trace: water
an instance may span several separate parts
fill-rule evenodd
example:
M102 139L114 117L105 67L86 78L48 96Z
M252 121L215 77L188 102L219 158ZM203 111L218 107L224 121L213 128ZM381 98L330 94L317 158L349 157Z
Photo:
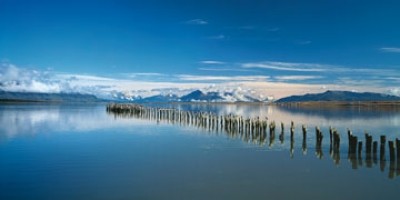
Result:
M104 104L65 105L23 104L2 104L0 110L0 199L254 199L259 198L290 199L370 199L395 198L400 195L399 161L389 162L388 148L383 161L379 160L367 162L364 155L361 160L349 160L346 131L348 127L363 140L364 131L368 131L376 141L380 134L385 134L389 141L399 137L400 112L395 111L347 108L338 110L324 109L281 108L267 105L225 104L212 105L204 104L173 104L151 105L162 107L172 107L185 110L210 111L220 114L233 113L252 117L256 116L267 117L278 122L284 122L288 127L292 119L296 124L296 132L293 145L287 132L280 141L277 136L271 144L268 137L265 143L245 141L239 136L229 136L222 131L215 132L196 127L134 118L126 118L106 113ZM342 141L338 155L330 156L328 126L335 126L342 135ZM321 157L316 155L314 126L319 125L324 135ZM304 149L301 132L301 124L307 124L309 132Z

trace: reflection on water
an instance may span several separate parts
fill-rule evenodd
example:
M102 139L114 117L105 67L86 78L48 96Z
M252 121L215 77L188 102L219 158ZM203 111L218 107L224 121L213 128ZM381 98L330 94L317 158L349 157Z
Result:
M362 112L346 120L332 114L324 115L324 111L317 111L318 114L259 104L159 104L150 106L166 109L161 113L149 115L107 113L105 104L67 105L21 104L17 105L3 104L0 109L0 199L198 199L376 199L397 197L400 185L398 152L395 128L400 115L394 112L363 117ZM177 112L171 112L170 108L177 108L192 117L178 117ZM200 112L204 115L193 115ZM380 137L383 132L386 137ZM347 192L351 187L352 193ZM368 130L367 137L364 130Z
M193 110L183 110L172 108L154 108L133 104L109 104L106 111L115 117L126 118L133 118L142 119L159 123L161 122L193 127L200 128L206 131L215 133L217 134L221 132L225 134L230 138L239 138L247 143L251 142L260 146L267 144L269 148L272 148L276 139L276 121L269 121L267 117L263 118L257 117L244 117L239 115L233 114L218 115L212 112L206 112L198 109ZM371 168L372 164L371 154L372 148L372 144L374 144L374 158L373 162L377 164L377 149L376 147L377 141L373 141L372 135L365 133L365 148L366 156L362 156L363 147L362 149L363 142L358 140L357 136L353 135L349 129L347 133L348 137L348 157L353 169L357 169L363 166L364 159L366 163L366 167ZM315 126L315 137L307 137L308 131L307 125L301 125L302 145L303 156L307 154L307 139L315 140L315 154L317 158L322 159L323 155L323 146L322 142L324 137L320 127ZM396 138L396 140L388 142L390 154L389 178L393 178L400 175L395 173L400 171L400 140ZM336 166L340 164L341 135L336 128L329 127L329 153ZM380 138L380 167L381 171L385 171L386 159L385 153L386 149L386 136L382 135ZM295 137L295 126L293 121L291 121L290 132L290 157L293 157ZM281 121L279 139L280 143L284 144L285 124ZM397 156L395 153L395 146L397 150ZM397 164L395 164L396 158L397 157Z
M4 105L0 105L0 141L5 140L24 135L26 136L39 134L43 134L47 131L65 132L68 131L87 131L100 130L105 128L122 127L132 125L132 121L126 120L111 120L104 111L105 105L103 104L53 104L49 105L45 104L31 104L11 105L6 104Z
M156 104L143 104L148 107L171 108L182 110L188 110L196 112L202 111L205 112L211 112L220 115L234 114L245 117L258 117L263 118L267 117L272 120L278 123L282 122L286 124L290 124L292 120L298 125L306 124L310 127L320 126L324 132L328 132L330 126L337 128L340 133L346 133L349 128L356 134L362 135L367 132L377 137L381 134L385 134L389 138L394 139L400 134L398 128L400 125L400 113L399 109L381 109L374 107L341 107L337 108L321 107L316 108L290 107L270 105L260 103L248 104L218 104L196 103L192 104L188 103Z
M147 106L165 108L174 108L180 110L184 110L209 112L219 115L233 114L245 117L259 117L263 120L266 116L271 121L276 121L279 126L282 121L286 126L293 121L298 126L305 124L311 127L320 126L323 132L328 132L330 126L337 128L340 133L346 133L348 129L352 130L355 135L363 136L366 131L375 137L384 134L391 140L398 137L400 124L400 112L379 110L364 110L352 109L348 110L316 109L294 108L271 106L263 104L200 104L150 104ZM65 130L75 129L80 130L91 130L121 126L129 122L120 120L111 122L108 116L103 113L105 105L41 105L34 105L0 105L0 138L5 138L12 137L18 134L36 134L40 132L39 130L46 128L52 130L56 129Z

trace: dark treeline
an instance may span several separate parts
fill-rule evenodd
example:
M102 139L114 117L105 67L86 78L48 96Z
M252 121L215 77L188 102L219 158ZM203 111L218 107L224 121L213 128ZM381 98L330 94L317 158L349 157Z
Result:
M137 104L116 104L112 103L107 105L107 112L111 113L115 116L121 117L136 118L154 121L158 123L163 122L177 124L184 126L192 126L217 133L222 132L232 138L240 138L247 142L252 142L262 146L266 144L270 147L272 147L277 137L282 144L285 138L285 124L281 122L278 129L275 121L269 121L267 117L262 119L258 117L250 118L245 118L241 116L232 114L224 115L218 115L212 112L205 112L164 108L155 108L147 107ZM379 142L379 157L378 154L378 141L373 141L372 135L365 133L365 141L352 134L351 130L348 130L348 158L354 170L364 166L370 168L378 164L381 171L385 170L387 162L386 157L386 144L388 144L389 156L389 172L388 177L392 179L400 175L400 140L386 141L386 136L381 136ZM329 127L329 154L336 165L340 165L340 155L341 135L334 127ZM315 127L315 153L318 159L322 159L324 154L322 149L322 143L324 136L319 127ZM302 141L302 148L303 154L307 154L307 138L308 130L306 125L301 125ZM290 156L293 157L294 149L295 129L296 127L293 120L290 125Z

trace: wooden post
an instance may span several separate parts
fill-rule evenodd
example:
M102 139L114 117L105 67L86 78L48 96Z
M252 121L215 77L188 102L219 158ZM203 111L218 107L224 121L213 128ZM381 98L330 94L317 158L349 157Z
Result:
M390 161L394 161L395 159L395 152L394 143L393 141L389 141L388 143L389 149L389 153Z
M284 142L284 133L283 130L279 136L279 139L282 145Z
M319 127L317 125L316 130L316 152L317 158L321 159L323 158L322 145L322 133Z
M349 150L349 154L354 155L356 154L357 148L358 138L357 136L353 136L351 130L348 129L348 140Z
M290 157L293 158L294 156L294 139L295 138L291 137L290 144Z
M302 127L303 137L306 137L307 131L307 129L305 125L303 123Z
M396 143L397 157L398 162L400 159L400 140L396 138ZM400 169L400 166L397 167Z
M389 147L390 162L389 167L389 173L388 177L391 179L393 179L395 176L395 167L396 169L395 162L395 148L394 143L393 141L389 141L388 143Z
M380 170L383 171L384 171L386 163L385 154L385 147L386 137L382 135L380 137Z
M294 127L292 127L290 131L290 135L292 141L294 137Z
M369 168L373 167L372 166L372 155L371 157L372 149L372 136L371 136L367 133L365 134L366 144L366 159L365 157L366 165Z
M362 165L362 141L359 141L358 144L358 163L361 167Z
M371 153L372 149L372 136L367 133L365 134L366 144L366 153L369 154Z

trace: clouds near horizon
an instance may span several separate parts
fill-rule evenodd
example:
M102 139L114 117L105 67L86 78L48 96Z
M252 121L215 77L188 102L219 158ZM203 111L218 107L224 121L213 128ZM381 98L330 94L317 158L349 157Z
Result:
M231 91L240 88L254 91L256 95L260 96L279 98L295 94L322 92L328 89L335 90L369 91L386 93L396 95L400 95L399 88L386 86L385 84L366 80L354 80L346 77L338 78L337 84L333 82L322 83L312 81L326 78L318 75L262 75L258 74L229 76L217 75L175 74L145 73L147 72L126 74L123 79L110 76L100 76L93 74L75 74L51 71L40 71L31 69L21 68L9 63L1 63L0 68L0 89L5 91L34 92L55 93L64 92L93 94L102 98L111 98L116 92L134 96L146 96L169 93L171 92L176 94L183 95L191 91L198 89L209 91ZM388 77L386 81L399 81L392 77ZM280 66L292 67L297 65L290 65L280 64ZM241 73L252 73L250 72L238 72ZM158 80L153 78L158 76Z

